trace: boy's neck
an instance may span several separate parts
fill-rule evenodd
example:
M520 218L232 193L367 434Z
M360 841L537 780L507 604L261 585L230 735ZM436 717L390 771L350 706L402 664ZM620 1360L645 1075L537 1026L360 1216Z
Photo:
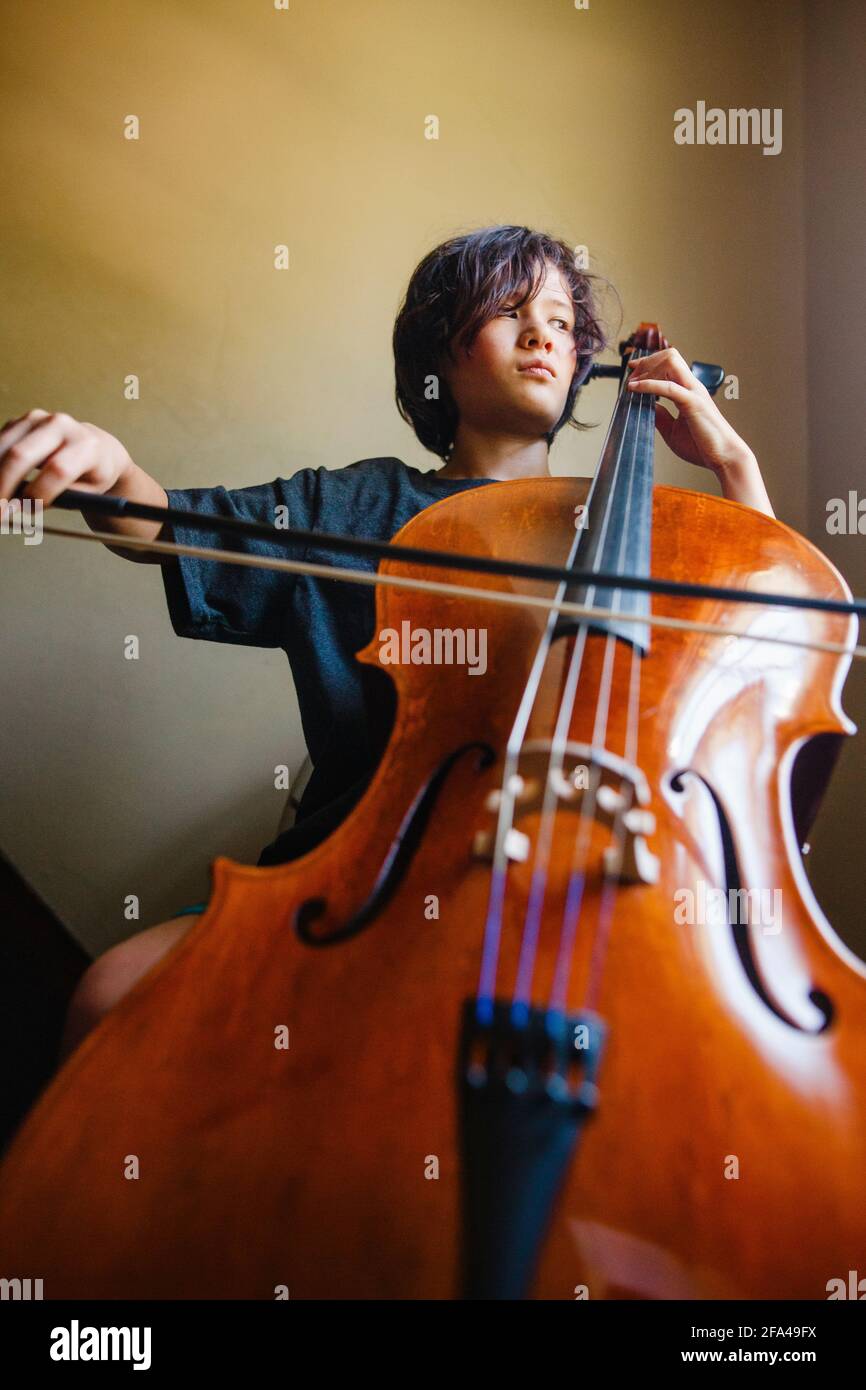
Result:
M549 451L545 438L529 441L511 436L491 436L487 434L464 434L461 430L461 436L456 442L451 458L437 473L437 477L447 479L488 478L500 480L510 480L531 477L549 477Z

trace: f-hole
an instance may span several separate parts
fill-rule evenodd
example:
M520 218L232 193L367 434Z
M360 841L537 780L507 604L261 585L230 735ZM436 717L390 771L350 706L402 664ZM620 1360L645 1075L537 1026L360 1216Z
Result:
M728 819L721 801L708 781L693 769L683 769L669 776L669 786L678 794L684 794L683 778L695 777L709 793L716 811L724 856L726 919L742 967L754 991L769 1010L784 1023L800 1032L817 1036L825 1032L834 1018L835 1010L832 999L823 991L815 987L808 992L808 999L822 1017L818 1026L810 1028L799 1022L773 997L761 976L753 951L749 923L731 922L729 909L731 891L742 892L742 884L734 839Z
M368 897L352 916L342 924L329 926L327 922L327 900L321 897L309 898L301 904L294 915L293 927L300 940L310 947L326 947L341 943L357 935L376 919L402 880L419 844L439 794L455 765L469 752L475 752L475 770L482 771L495 762L495 751L490 745L480 741L473 741L461 745L445 757L416 794L395 835Z

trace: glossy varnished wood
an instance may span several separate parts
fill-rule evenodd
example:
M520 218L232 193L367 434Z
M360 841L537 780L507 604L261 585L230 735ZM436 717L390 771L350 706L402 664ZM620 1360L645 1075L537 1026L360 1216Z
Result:
M379 918L357 937L331 949L309 949L292 934L292 914L306 897L327 899L326 923L338 926L365 900L403 815L422 782L458 744L478 738L502 752L543 624L543 613L380 589L376 628L487 627L487 674L473 677L465 666L386 666L398 687L398 714L390 745L366 796L336 834L301 861L267 870L216 860L211 905L184 939L78 1049L36 1106L0 1169L0 1276L42 1277L46 1297L269 1298L284 1284L293 1298L444 1298L456 1295L459 1176L454 1058L461 1001L476 991L490 869L471 854L475 832L493 826L483 802L502 774L462 759L446 782L406 878ZM660 881L618 889L597 1006L611 1029L600 1080L601 1104L572 1167L541 1260L535 1296L568 1299L584 1284L591 1296L825 1298L827 1282L866 1261L866 970L835 936L810 893L792 830L788 786L794 754L809 736L853 732L838 702L846 659L753 641L757 632L845 642L854 619L800 611L654 597L654 612L726 624L728 638L655 630L641 673L638 761L650 783ZM654 491L653 573L712 584L848 597L843 580L814 546L782 524L736 504L661 486ZM548 479L473 490L430 507L399 533L405 543L555 562L565 555L588 480ZM744 969L729 928L675 925L675 892L724 881L718 816L707 783L730 824L743 886L782 890L782 930L752 933L752 953L766 1001ZM544 1004L554 964L575 821L564 813L557 820L533 998ZM588 849L586 894L572 961L569 1005L582 1004L599 917L599 858L607 837L597 830ZM507 997L513 983L531 865L510 871L498 992ZM589 638L570 736L589 740L606 639ZM553 650L529 737L549 736L571 641ZM617 650L606 746L623 753L630 649ZM833 1001L833 1022L822 1034L813 990ZM454 573L474 585L516 588L516 582ZM273 1047L281 1024L291 1032L288 1051ZM123 1176L133 1154L141 1176ZM678 793L670 778L689 769ZM377 661L376 638L362 658ZM520 824L534 838L537 817Z

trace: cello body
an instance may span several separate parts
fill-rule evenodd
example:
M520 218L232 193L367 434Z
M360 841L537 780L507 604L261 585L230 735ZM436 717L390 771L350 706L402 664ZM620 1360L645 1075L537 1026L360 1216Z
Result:
M268 869L216 859L210 905L184 938L87 1037L35 1104L0 1166L0 1275L43 1278L45 1298L272 1299L282 1289L293 1299L458 1298L465 1225L458 1064L461 1011L477 990L492 872L482 848L492 829L504 749L546 617L542 611L380 587L375 630L486 628L487 672L474 676L467 664L383 666L397 684L397 715L388 747L361 801L328 840L299 860ZM652 612L727 626L727 637L655 628L640 674L637 759L649 790L657 880L620 883L604 908L601 870L611 828L599 817L589 824L583 901L569 964L568 1009L579 1009L603 944L593 1008L606 1026L596 1099L537 1241L529 1297L826 1299L828 1284L866 1261L866 968L831 930L813 897L800 858L791 783L796 755L818 734L831 745L855 730L838 702L849 657L751 640L756 633L844 643L856 621L850 616L654 596ZM813 545L776 519L697 492L654 487L651 573L716 584L847 598L845 581ZM551 477L471 490L437 503L412 520L397 538L406 544L543 561L567 549L589 480ZM568 737L579 747L592 744L599 687L610 680L605 746L623 755L632 655L628 645L590 631ZM576 817L562 801L553 826L531 995L543 1004L555 974ZM512 996L534 872L532 856L509 863L496 977L496 996ZM760 925L678 920L678 907L717 890L763 890L775 911ZM573 635L553 643L526 735L543 744L558 710ZM513 580L430 570L428 577L508 589ZM530 800L515 827L536 846L541 812ZM427 787L424 809L406 836L407 814ZM297 928L314 917L317 945ZM526 591L550 596L551 584L527 583ZM379 661L376 638L358 659Z

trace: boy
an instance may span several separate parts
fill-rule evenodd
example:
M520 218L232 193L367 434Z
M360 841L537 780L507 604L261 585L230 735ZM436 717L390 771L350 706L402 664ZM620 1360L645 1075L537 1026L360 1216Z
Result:
M49 503L67 487L125 496L135 501L274 522L277 507L286 507L290 526L388 540L416 513L445 495L502 480L549 476L548 451L560 427L570 422L579 385L604 342L589 277L577 269L568 244L524 227L495 226L451 239L424 257L411 280L393 332L397 406L424 446L445 461L441 469L424 474L395 459L366 459L339 470L309 469L252 488L167 490L136 465L120 442L98 427L37 409L0 430L0 502L11 497L32 468L41 470L21 494ZM383 672L353 660L373 632L375 597L373 588L122 549L123 535L201 544L201 532L151 522L93 517L92 529L110 529L119 537L114 552L133 561L161 564L170 617L177 635L285 649L289 658L314 771L299 806L296 825L263 850L258 863L273 864L297 857L329 834L360 797L385 747L393 715L393 687ZM755 456L729 425L679 353L663 342L662 349L638 361L631 373L629 390L663 396L680 410L677 418L657 406L658 431L678 456L716 473L724 496L773 515ZM184 934L200 905L121 942L98 958L82 977L70 1002L61 1059ZM363 567L365 561L308 548L302 558ZM241 548L285 556L280 545L246 540Z

